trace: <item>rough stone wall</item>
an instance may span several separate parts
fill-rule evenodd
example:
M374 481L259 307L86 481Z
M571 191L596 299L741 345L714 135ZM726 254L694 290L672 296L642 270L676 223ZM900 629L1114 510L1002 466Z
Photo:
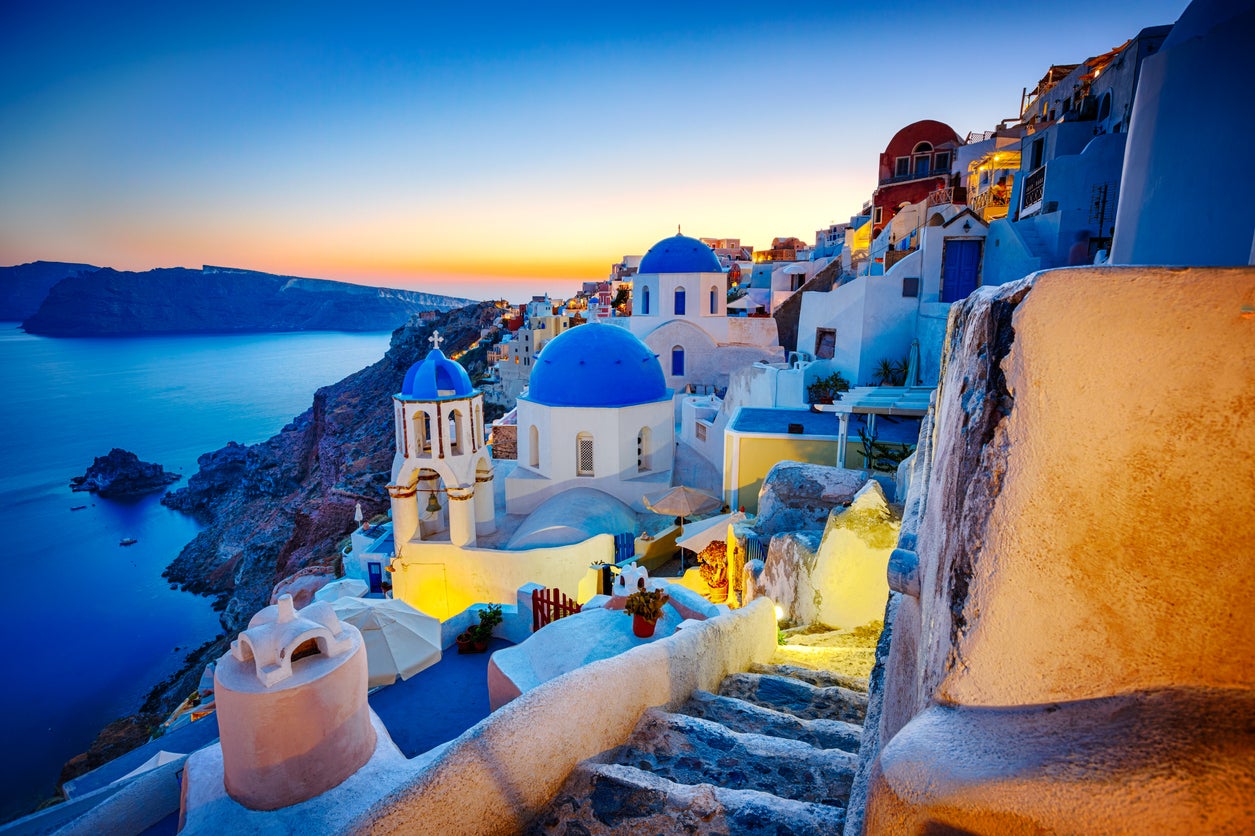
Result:
M499 424L492 427L492 457L497 460L516 460L518 451L517 425L510 425Z

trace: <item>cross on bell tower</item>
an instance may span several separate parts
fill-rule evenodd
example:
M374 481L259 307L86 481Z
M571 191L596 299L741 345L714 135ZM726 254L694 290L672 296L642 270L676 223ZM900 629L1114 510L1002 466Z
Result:
M432 344L434 350L439 350L441 343L445 340L440 335L439 331L435 330L427 340Z

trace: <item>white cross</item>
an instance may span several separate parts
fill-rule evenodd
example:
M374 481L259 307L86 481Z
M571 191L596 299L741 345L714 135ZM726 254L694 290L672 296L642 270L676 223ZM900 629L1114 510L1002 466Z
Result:
M435 350L439 350L441 342L445 341L440 335L438 330L432 332L432 334L427 341L431 342Z

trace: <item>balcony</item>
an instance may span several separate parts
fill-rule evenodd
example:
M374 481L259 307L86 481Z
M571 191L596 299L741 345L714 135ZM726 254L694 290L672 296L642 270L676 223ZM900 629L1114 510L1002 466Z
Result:
M903 175L898 175L880 180L878 185L882 187L884 186L907 182L934 177L949 177L951 169L947 168L935 168L927 172L921 171L913 171Z
M1007 216L1009 207L1010 187L1006 185L1000 186L995 185L984 191L979 193L970 201L969 205L983 220L987 221Z
M1044 185L1046 170L1044 164L1025 177L1022 196L1020 217L1024 217L1034 214L1040 211L1044 194Z

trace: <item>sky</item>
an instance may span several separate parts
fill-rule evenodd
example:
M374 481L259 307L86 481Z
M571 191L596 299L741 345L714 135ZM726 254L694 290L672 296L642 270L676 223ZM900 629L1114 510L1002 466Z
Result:
M896 130L918 119L939 119L963 136L1017 116L1021 97L1053 63L1074 63L1109 50L1148 26L1176 21L1186 1L1056 2L874 3L498 3L66 3L17 0L0 11L0 265L46 260L81 262L130 270L211 264L484 298L522 299L533 293L570 294L584 280L605 279L611 264L673 233L733 239L765 249L776 235L813 240L815 231L856 213L875 187L877 157Z

